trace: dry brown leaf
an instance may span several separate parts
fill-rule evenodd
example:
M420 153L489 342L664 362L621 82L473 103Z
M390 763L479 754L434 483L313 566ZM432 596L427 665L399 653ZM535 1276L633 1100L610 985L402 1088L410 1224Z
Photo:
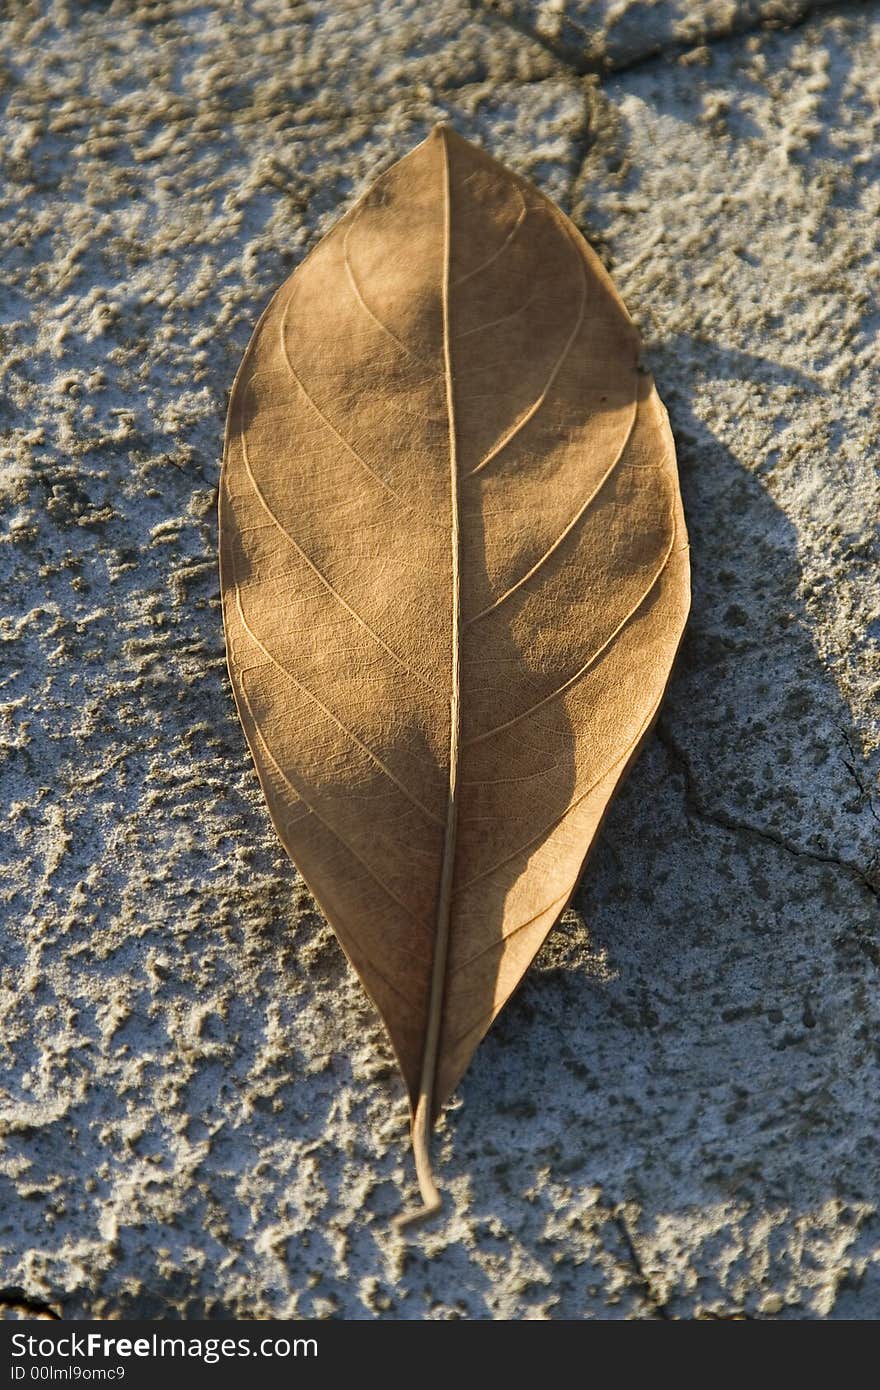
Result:
M409 1092L419 1184L427 1212L440 1206L428 1156L430 1128L492 1021L512 993L570 896L613 790L653 724L685 622L690 597L687 545L668 419L650 378L638 371L638 336L606 272L569 220L541 193L444 127L374 182L273 298L255 332L232 391L221 492L221 570L230 673L242 722L277 832L321 906L386 1024Z

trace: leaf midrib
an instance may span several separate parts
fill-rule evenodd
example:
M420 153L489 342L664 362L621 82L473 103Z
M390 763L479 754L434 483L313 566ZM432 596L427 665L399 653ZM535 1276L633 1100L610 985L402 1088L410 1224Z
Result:
M461 565L459 479L449 311L451 248L451 179L448 139L445 127L438 127L443 170L444 228L442 286L443 360L449 438L451 615L450 620L450 727L448 788L444 841L439 881L430 988L419 1087L413 1118L413 1146L418 1178L426 1214L438 1209L441 1201L432 1177L428 1142L434 1119L436 1080L452 911L452 896L457 836L458 804L458 774L461 717L460 713Z

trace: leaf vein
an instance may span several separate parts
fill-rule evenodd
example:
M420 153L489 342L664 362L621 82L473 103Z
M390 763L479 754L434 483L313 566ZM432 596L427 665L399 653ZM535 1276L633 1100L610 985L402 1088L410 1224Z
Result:
M476 961L492 951L504 947L511 938L532 925L554 907L567 901L569 895L567 891L544 906L541 910L511 929L464 961L457 964L452 972L453 977L473 965Z
M515 309L495 319L480 324L475 327L457 334L453 336L453 341L458 342L477 334L498 326L520 315L533 301L537 297L538 289L534 287L525 300Z
M394 490L366 461L363 457L343 435L321 409L294 367L288 350L286 329L288 316L293 298L292 290L284 307L279 327L282 355L289 373L318 417L356 461L398 502L406 508L412 510L411 505Z
M408 346L369 306L363 296L355 276L348 249L349 238L362 212L362 208L344 234L342 245L344 265L349 283L357 301L363 310L369 317L399 348L416 361L431 368L432 372L436 374L436 368L434 364Z
M484 272L501 257L515 238L527 215L528 211L525 200L518 185L516 191L520 201L521 207L513 226L504 240L495 251L486 260L470 271L454 280L449 288L456 289L469 280Z
M239 429L239 435L244 467L258 501L279 531L291 545L329 593L365 632L414 680L432 690L437 690L433 684L410 667L405 660L388 645L370 625L344 598L300 546L288 530L277 518L268 503L253 472L248 453L244 429Z
M296 824L308 815L313 816L328 833L358 862L368 875L385 894L402 909L411 920L424 931L424 923L412 910L375 872L367 862L353 847L316 809L287 776L275 757L255 716L246 689L245 681L241 679L241 692L254 729L265 753L277 773L305 809L305 814L297 818ZM239 673L242 677L244 673L239 667Z
M581 803L609 773L627 758L633 748L637 745L653 718L657 706L656 704L643 722L638 731L622 753L595 779L585 791L570 801L563 811L539 832L495 864L476 875L457 891L457 895L462 894L521 854L525 850L541 840L561 823L571 810Z
M581 278L581 294L578 312L575 323L563 348L552 369L543 389L532 405L466 476L471 477L479 473L503 451L521 431L536 415L546 401L550 391L571 350L583 324L587 297L587 283L586 268L580 257L577 257Z
M633 432L637 415L637 404L634 400L632 413L625 438L616 456L592 492L585 500L566 527L527 572L489 605L468 620L465 626L469 626L496 610L524 584L535 575L562 544L575 527L584 517L600 492L612 476L620 463Z
M575 685L612 644L645 603L655 588L667 566L674 547L675 534L674 529L660 565L642 595L608 637L576 672L552 692L511 719L489 730L466 741L463 747L468 748L480 743L514 726L518 723L534 714L539 709L558 698Z
M427 808L395 775L375 752L360 740L355 733L326 706L315 693L306 686L282 663L268 650L249 626L243 610L240 585L235 581L236 605L240 620L251 640L267 658L341 730L389 779L413 805L417 807L431 822L442 826L444 821Z

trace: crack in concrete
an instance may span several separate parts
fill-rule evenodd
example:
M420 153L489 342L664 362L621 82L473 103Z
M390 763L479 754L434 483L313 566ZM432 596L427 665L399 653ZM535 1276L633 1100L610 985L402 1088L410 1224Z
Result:
M571 215L573 210L576 191L582 170L594 138L593 133L594 119L593 104L594 78L585 78L579 84L579 91L584 107L584 112L580 126L573 138L572 166L571 173L566 186L567 212Z
M568 47L529 25L528 21L503 6L504 0L468 0L472 13L495 19L517 33L535 42L569 72L580 77L590 74L609 77L617 76L658 60L673 59L697 48L710 48L718 44L740 39L752 33L789 31L802 27L816 12L831 13L864 7L865 0L855 0L835 6L809 4L799 13L789 17L769 15L756 20L748 20L739 25L733 23L724 31L689 40L673 40L619 61L607 55L579 60ZM582 28L568 15L567 20L574 28ZM585 39L589 37L584 29Z
M492 0L468 0L469 9L474 16L480 19L495 20L517 34L528 39L539 46L562 67L567 74L582 77L596 74L603 69L586 65L580 66L572 61L561 46L554 43L552 39L529 26L527 22L516 15L500 9Z
M854 875L873 897L880 899L880 883L875 881L871 866L868 870L840 857L808 850L771 831L739 820L723 812L709 808L697 790L695 778L688 757L664 723L659 720L656 726L657 738L681 773L684 783L686 803L700 819L736 834L746 834L774 845L792 855L818 864L831 866ZM872 941L870 955L875 964L880 965L880 946Z
M61 1320L61 1314L54 1309L50 1304L40 1299L30 1297L21 1286L7 1286L0 1288L0 1308L6 1307L18 1310L30 1316L51 1320Z
M609 1213L611 1220L619 1234L651 1312L657 1318L663 1320L671 1320L667 1302L656 1290L642 1262L641 1257L627 1222L623 1204L619 1203L609 1208Z
M857 767L857 755L851 737L845 728L839 726L840 732L848 750L851 762L844 758L843 763L851 775L864 799L873 818L880 826L880 815L876 807L871 793L859 773Z

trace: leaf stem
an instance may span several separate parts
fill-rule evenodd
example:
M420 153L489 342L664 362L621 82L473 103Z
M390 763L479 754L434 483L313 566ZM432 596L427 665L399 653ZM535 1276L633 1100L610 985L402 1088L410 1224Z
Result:
M449 291L451 248L451 185L447 131L442 125L436 129L443 153L444 185L444 258L442 292L444 368L449 437L451 534L451 644L449 779L445 833L439 887L429 1002L419 1088L412 1126L412 1143L423 1208L397 1219L397 1229L405 1228L438 1212L443 1202L434 1181L430 1160L430 1138L436 1111L436 1079L450 931L458 817L458 771L460 736L460 646L461 632L459 480L449 321Z
M419 1098L412 1128L412 1143L417 1175L423 1206L411 1212L400 1214L393 1223L399 1232L418 1224L439 1212L442 1207L442 1199L433 1177L430 1154L430 1140L432 1124L429 1099L422 1093Z

